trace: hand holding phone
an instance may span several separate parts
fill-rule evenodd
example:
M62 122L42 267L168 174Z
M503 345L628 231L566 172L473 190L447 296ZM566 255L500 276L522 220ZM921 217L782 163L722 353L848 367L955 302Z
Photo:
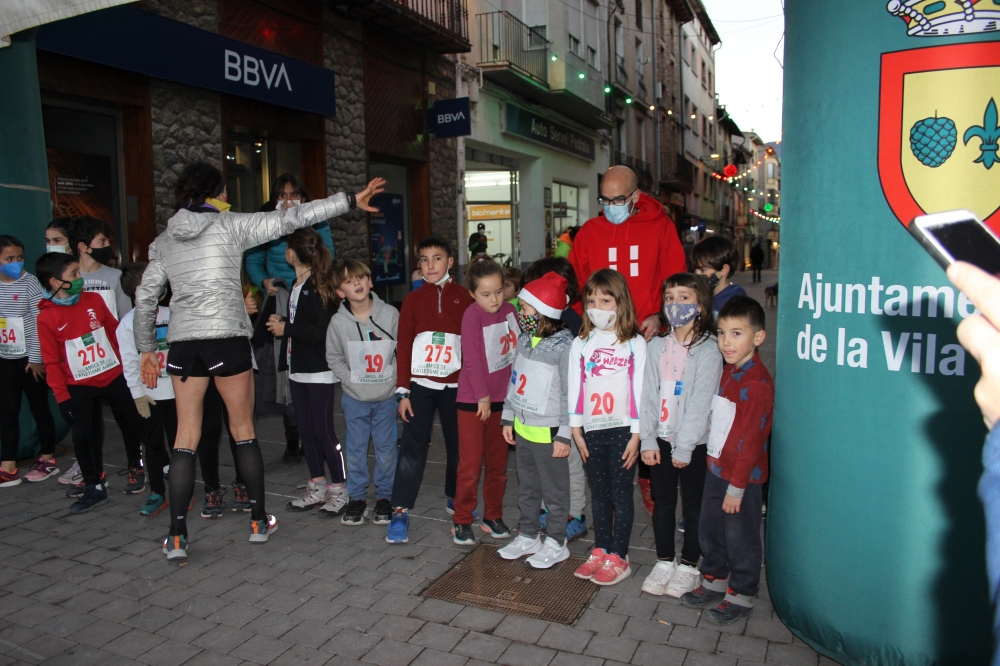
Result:
M964 261L972 264L993 275L1000 274L1000 238L970 211L964 210L955 210L946 212L915 217L908 226L909 231L937 262L945 269L957 261Z

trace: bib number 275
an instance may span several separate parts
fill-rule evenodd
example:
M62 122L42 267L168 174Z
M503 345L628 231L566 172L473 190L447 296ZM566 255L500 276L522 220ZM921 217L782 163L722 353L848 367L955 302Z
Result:
M430 363L450 363L452 360L452 347L449 345L434 344L425 346L425 351L427 355L425 362Z

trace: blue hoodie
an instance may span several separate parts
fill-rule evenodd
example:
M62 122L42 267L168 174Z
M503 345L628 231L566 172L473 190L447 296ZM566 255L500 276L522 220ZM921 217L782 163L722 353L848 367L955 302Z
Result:
M283 237L251 249L246 254L246 271L252 283L263 289L263 279L283 278L288 286L292 285L295 280L295 271L285 260L285 255L287 244ZM331 255L335 256L331 232L327 222L322 222L312 227L321 235L325 245L330 249Z

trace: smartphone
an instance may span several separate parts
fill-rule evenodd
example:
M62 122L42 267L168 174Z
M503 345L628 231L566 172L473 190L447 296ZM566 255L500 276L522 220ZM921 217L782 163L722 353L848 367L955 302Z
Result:
M931 256L945 269L956 261L964 261L972 264L993 275L1000 274L1000 238L991 230L972 212L963 209L915 217L908 227L909 231Z

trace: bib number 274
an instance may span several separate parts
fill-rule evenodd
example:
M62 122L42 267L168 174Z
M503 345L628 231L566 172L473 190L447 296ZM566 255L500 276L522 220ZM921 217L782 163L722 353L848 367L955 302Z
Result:
M446 364L452 362L452 347L449 345L434 344L425 346L425 352L427 352L427 356L425 360L428 363L437 363L441 362Z
M592 415L612 414L614 410L614 396L609 392L602 393L593 393L590 397L590 402L594 403Z

